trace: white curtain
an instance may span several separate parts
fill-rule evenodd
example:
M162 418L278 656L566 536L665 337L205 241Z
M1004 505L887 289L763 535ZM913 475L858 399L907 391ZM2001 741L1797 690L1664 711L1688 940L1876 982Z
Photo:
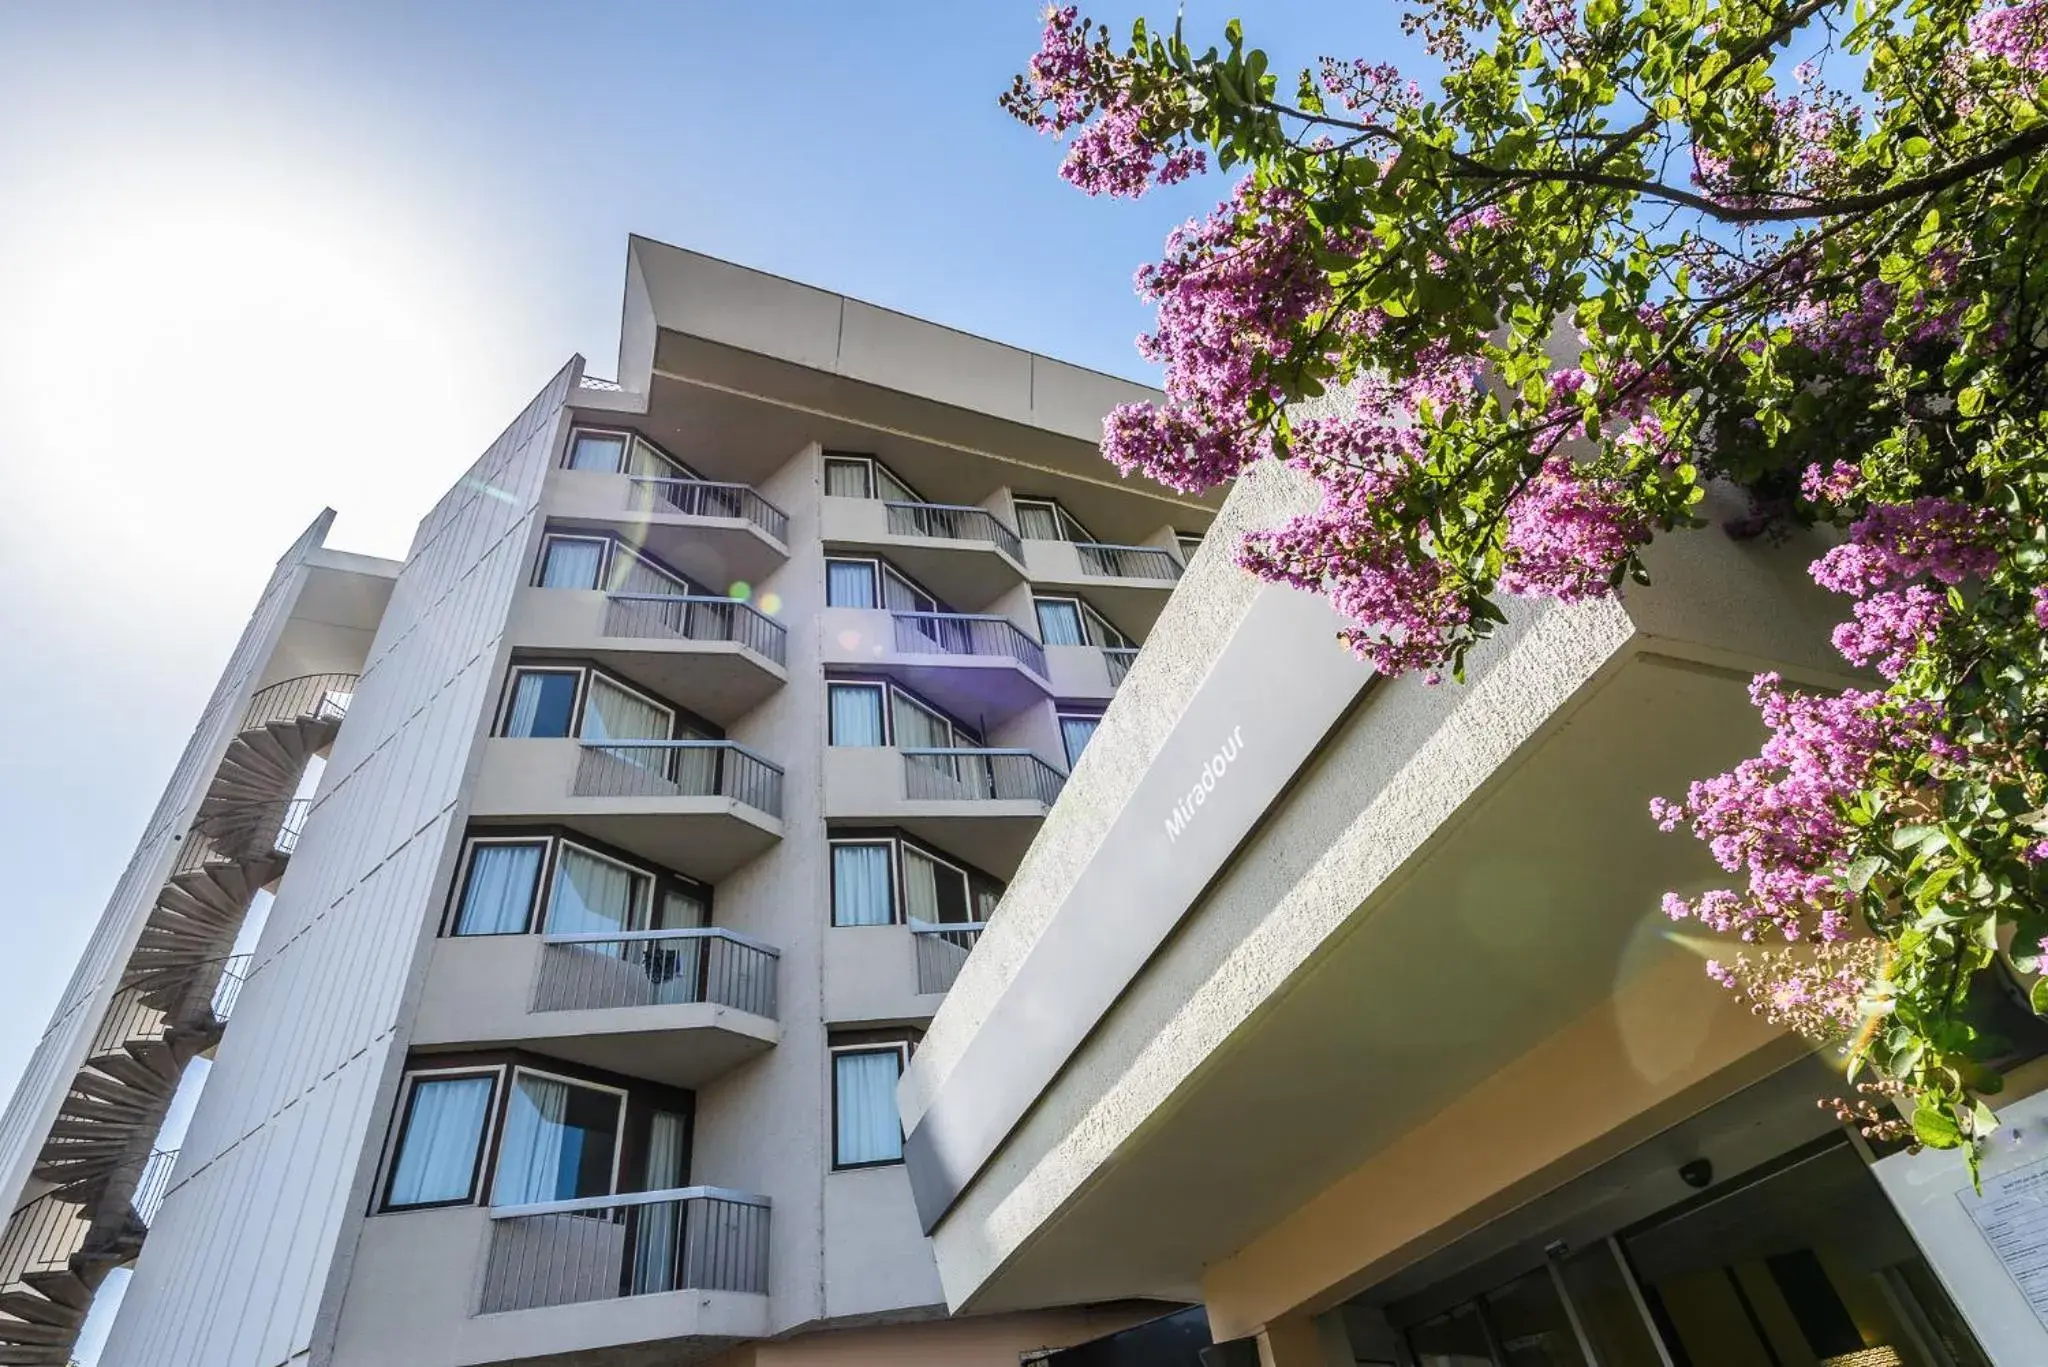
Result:
M472 847L469 873L454 930L455 935L524 934L530 926L532 904L545 848L537 842L530 844L478 844Z
M563 934L619 932L633 929L638 879L631 871L568 845L563 844L558 862L546 922L548 933Z
M689 596L692 591L689 584L639 556L622 550L615 558L611 579L612 592L661 596Z
M893 920L890 891L890 846L885 843L866 844L835 844L831 846L832 864L833 925L838 926L889 925Z
M876 1051L842 1052L834 1055L836 1108L835 1163L840 1166L896 1161L902 1157L902 1133L895 1097L901 1070L901 1052L894 1048Z
M516 1074L506 1117L493 1192L493 1204L503 1206L566 1199L574 1195L574 1171L565 1171L564 1159L569 1087L566 1083L523 1072Z
M1015 505L1019 534L1024 539L1047 540L1065 540L1056 511L1049 506L1020 503Z
M707 922L708 908L704 898L697 893L671 887L663 892L653 929L686 929L703 927Z
M622 434L589 433L577 433L574 439L568 464L571 469L619 472L626 439Z
M883 689L869 685L834 684L829 687L830 729L830 744L836 746L880 746L885 743L882 706Z
M865 461L834 459L827 458L825 469L825 493L830 496L860 498L870 498L869 467Z
M625 472L630 475L658 478L692 478L689 472L665 457L648 443L635 438L626 459Z
M874 466L880 498L886 501L901 502L920 502L918 495L894 476L884 467L878 463Z
M828 607L871 609L877 606L875 568L871 563L858 561L827 561L827 595Z
M1035 606L1042 639L1045 645L1080 645L1087 644L1078 607L1070 602L1039 600Z
M1065 749L1070 769L1077 761L1100 724L1100 717L1070 717L1064 716L1059 719Z
M906 847L903 852L903 871L906 915L909 919L929 923L937 923L943 919L939 883L942 871L934 861L917 851ZM948 869L942 875L950 879L959 876Z
M676 1252L680 1248L684 1207L679 1201L646 1205L639 1208L639 1235L634 1255L633 1294L646 1294L677 1289ZM683 1187L685 1179L684 1122L681 1116L659 1111L651 1117L645 1191L669 1190Z
M492 1076L418 1078L413 1085L403 1141L395 1164L387 1204L394 1207L460 1202L471 1199L477 1157L494 1084Z
M939 608L936 600L916 588L901 576L885 569L883 590L886 607L893 612L922 613L936 612Z
M597 587L604 548L602 541L563 539L557 538L547 543L540 582L542 587L555 588L589 589Z
M895 694L894 717L896 745L900 748L948 748L954 744L954 736L948 722L899 694Z
M668 710L593 673L588 700L585 705L581 733L583 739L597 741L667 740L671 734L672 715ZM650 754L658 756L660 752L627 750L620 757L645 763Z

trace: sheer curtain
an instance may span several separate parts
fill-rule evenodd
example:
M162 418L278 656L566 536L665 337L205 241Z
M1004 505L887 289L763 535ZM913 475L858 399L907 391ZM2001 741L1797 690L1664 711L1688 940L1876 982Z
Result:
M1020 502L1014 505L1021 539L1046 540L1065 540L1057 513L1051 506L1035 505Z
M546 922L546 931L556 934L604 933L632 930L639 882L633 872L564 843L558 862Z
M504 731L505 736L517 738L563 737L568 735L577 685L576 674L557 671L524 670L516 676Z
M545 849L537 842L530 844L476 844L471 850L469 874L453 932L457 935L524 934L530 926L532 905Z
M476 1163L495 1080L491 1076L416 1078L411 1091L403 1140L393 1172L386 1205L396 1207L462 1202L472 1197Z
M676 1255L681 1243L684 1207L679 1201L645 1205L639 1208L639 1235L634 1254L633 1294L644 1294L677 1289ZM681 1116L659 1111L651 1117L644 1189L649 1191L672 1190L685 1185L685 1125Z
M829 687L830 745L878 747L885 743L883 720L883 690L877 686L867 685L834 684Z
M833 925L838 926L889 925L893 920L890 891L890 847L885 843L835 844L831 846L832 869Z
M671 734L672 712L593 673L588 701L585 706L581 733L584 740L605 741L666 740ZM620 757L646 762L647 752L627 750Z
M903 852L903 873L906 917L934 925L943 919L939 883L941 871L935 862L918 851L906 847ZM948 871L946 877L957 876Z
M1063 716L1059 720L1064 745L1070 769L1077 761L1100 724L1101 717L1071 717Z
M871 609L877 606L876 569L871 563L857 561L829 561L827 565L827 597L829 607Z
M601 541L558 539L547 542L540 581L541 587L556 588L589 589L597 588L605 544Z
M1070 602L1039 600L1035 606L1042 639L1045 645L1081 645L1087 643L1078 607Z
M894 715L896 743L899 748L949 748L953 743L952 729L947 721L904 697L900 693L895 696Z
M520 1071L515 1077L500 1147L493 1197L493 1205L515 1205L563 1199L573 1195L573 1179L564 1166L569 1084Z
M830 496L867 499L873 496L870 489L868 464L864 461L827 458L825 465L825 493Z
M620 470L626 439L622 434L595 433L581 432L576 435L568 464L571 469L616 472Z
M930 613L938 611L937 601L911 584L901 576L891 571L883 570L883 593L886 607L893 612L918 613Z
M845 1166L897 1161L902 1157L901 1124L895 1102L896 1087L901 1071L901 1050L894 1049L838 1053L834 1055L836 1116L835 1139L835 1164Z

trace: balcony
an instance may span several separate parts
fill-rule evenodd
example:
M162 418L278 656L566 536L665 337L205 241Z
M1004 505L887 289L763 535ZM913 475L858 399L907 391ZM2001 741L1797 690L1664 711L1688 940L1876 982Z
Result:
M1104 647L1089 645L1062 645L1045 647L1053 695L1062 699L1108 700L1117 691L1138 653L1136 648Z
M736 1341L766 1337L770 1330L768 1290L769 1198L715 1187L696 1186L513 1207L452 1206L376 1217L364 1222L351 1292L337 1327L334 1362L349 1367L401 1362L421 1367L461 1367L529 1360L605 1363L702 1360Z
M1149 634L1167 598L1179 579L1183 568L1171 551L1158 547L1041 539L1024 542L1024 563L1034 583L1076 589L1130 637L1141 640Z
M515 603L507 633L522 657L600 659L645 688L723 726L748 713L786 683L786 628L749 605L732 599L678 595L610 594L596 590L525 588Z
M413 1030L414 1047L463 1048L517 1043L565 1060L683 1088L696 1088L775 1046L780 1037L777 1015L778 949L725 928L702 928L562 935L491 935L438 939Z
M946 602L985 605L1026 579L1025 542L988 509L973 505L892 502L827 495L822 502L822 535L828 546L876 550Z
M897 826L999 878L1009 879L1065 781L1065 775L1032 752L1023 749L828 747L825 754L825 803L828 820Z
M632 542L701 583L721 588L738 582L757 584L787 561L787 515L747 485L624 474L599 470L556 469L550 472L546 503L551 523L623 531Z
M942 994L949 991L985 927L985 923L938 924L914 920L910 922L914 955L916 990L920 995Z
M1002 616L827 608L822 618L823 660L828 665L887 675L953 715L994 723L1053 696L1046 649L1006 617Z
M485 743L470 814L479 822L561 823L661 866L714 883L753 859L781 838L782 769L735 742L708 740L595 741L497 738Z

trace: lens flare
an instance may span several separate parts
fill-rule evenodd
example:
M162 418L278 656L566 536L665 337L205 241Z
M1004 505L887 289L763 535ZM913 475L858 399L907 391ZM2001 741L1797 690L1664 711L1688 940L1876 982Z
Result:
M771 616L778 615L782 605L782 601L779 595L771 591L763 594L759 600L758 607L765 614Z
M745 581L736 581L728 587L727 596L732 599L743 603L749 601L752 594L752 586Z

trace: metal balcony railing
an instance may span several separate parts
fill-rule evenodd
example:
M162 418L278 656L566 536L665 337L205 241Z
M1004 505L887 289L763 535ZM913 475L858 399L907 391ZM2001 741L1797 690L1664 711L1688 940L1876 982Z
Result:
M887 502L887 531L892 535L942 539L992 542L1021 564L1023 558L1022 543L1017 533L984 508L973 505L952 505L915 502Z
M271 685L253 694L239 730L246 731L273 723L307 717L338 720L344 716L360 680L358 674L330 674L301 676Z
M1121 685L1135 660L1138 652L1135 647L1101 647L1110 684L1113 688Z
M1083 574L1094 576L1146 579L1173 582L1181 576L1181 565L1170 553L1160 548L1099 543L1077 542L1075 548Z
M211 997L211 1009L216 1020L223 1023L229 1020L249 975L253 956L246 953L222 959L220 976Z
M604 635L614 637L735 642L779 664L786 663L786 628L747 604L730 598L710 596L637 594L611 594L608 598Z
M774 1019L777 1013L778 949L727 929L713 927L635 932L550 935L544 939L532 1000L533 1012L676 1004L711 1003Z
M778 541L787 541L788 516L746 484L632 475L632 510L702 517L740 519L749 522Z
M909 923L914 943L917 992L921 994L935 994L949 991L973 947L986 927L986 923L929 923L912 918Z
M1057 799L1066 777L1028 749L932 748L903 748L907 799L975 800L1030 800L1049 806Z
M90 1210L78 1202L64 1200L52 1192L16 1210L0 1232L0 1294L22 1290L28 1275L68 1271L71 1256L81 1250L91 1229Z
M479 1313L493 1313L680 1290L767 1294L770 1199L722 1188L700 1186L648 1192L493 1208Z
M280 801L262 802L216 812L194 826L184 839L172 869L172 876L198 872L210 863L231 862L271 853L290 854L296 847L310 813L312 800L305 797Z
M998 657L1012 659L1044 677L1048 671L1043 647L1007 618L993 615L913 612L893 612L895 627L895 649L902 654L937 654Z
M147 1003L140 988L126 988L115 994L88 1048L87 1058L96 1058L120 1052L126 1044L160 1040L171 1022L165 1011Z
M581 797L729 797L777 818L782 814L782 768L736 743L719 740L584 741L572 793Z
M146 1226L152 1224L163 1203L179 1151L152 1150L142 1166L140 1175L130 1199L130 1206L138 1220Z

